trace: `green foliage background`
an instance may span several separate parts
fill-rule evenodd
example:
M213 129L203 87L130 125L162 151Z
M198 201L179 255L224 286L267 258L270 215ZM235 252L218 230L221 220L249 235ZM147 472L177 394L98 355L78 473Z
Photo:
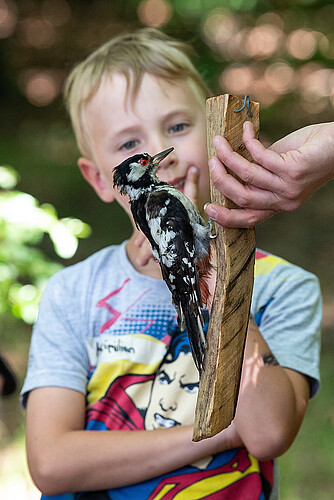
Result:
M261 139L267 145L295 129L309 124L333 120L334 94L334 6L331 1L313 0L118 0L0 0L0 165L11 165L19 174L19 183L15 189L32 196L39 207L51 206L56 221L71 218L84 221L92 227L92 236L82 240L77 251L72 257L65 259L56 254L52 241L43 229L29 241L17 241L17 246L26 249L33 263L40 261L46 266L45 276L61 265L67 265L82 259L106 245L120 242L129 235L130 225L119 207L104 205L80 176L76 164L78 153L61 98L62 83L71 66L116 33L156 24L169 34L191 43L196 52L193 60L215 94L229 92L242 95L246 92L261 103ZM257 245L294 262L319 275L323 290L325 307L324 329L323 389L310 406L310 410L298 440L282 461L282 499L331 498L334 482L332 474L334 458L334 411L332 393L332 365L330 361L334 348L334 267L332 263L334 251L334 183L329 183L304 204L296 213L277 215L257 228ZM24 376L30 329L13 317L21 314L11 306L0 311L0 346L15 364L20 378ZM6 404L4 417L11 437L22 424L22 415L15 399ZM9 240L4 231L4 220L0 224L0 247L8 250ZM17 275L19 286L34 284L34 276ZM5 284L0 278L0 299L4 296Z

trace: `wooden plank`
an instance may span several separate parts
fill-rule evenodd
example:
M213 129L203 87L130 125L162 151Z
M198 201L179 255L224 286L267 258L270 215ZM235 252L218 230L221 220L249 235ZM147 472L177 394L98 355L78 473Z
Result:
M235 415L240 382L244 348L248 323L254 276L255 242L255 229L229 229L216 225L217 236L216 240L217 268L216 284L207 336L207 348L199 388L195 418L193 440L196 441L213 436L230 425ZM243 122L248 120L253 122L257 137L259 132L259 104L250 100L249 104L253 117L251 118L246 107L242 112L234 113L243 106L243 100L228 94L207 99L207 137L209 158L216 154L212 142L213 136L222 135L227 139L234 151L251 161L252 160L243 143ZM223 196L211 182L211 201L232 209L237 206L231 201Z

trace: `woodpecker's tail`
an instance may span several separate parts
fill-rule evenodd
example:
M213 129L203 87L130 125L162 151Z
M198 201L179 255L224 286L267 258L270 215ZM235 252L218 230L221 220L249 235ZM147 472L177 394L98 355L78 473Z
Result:
M203 329L204 324L202 315L201 311L195 311L191 312L187 307L185 310L185 321L190 345L195 364L201 376L204 358L206 347L206 342L205 335Z
M181 331L187 328L188 337L194 361L200 375L202 371L206 346L206 338L203 330L204 324L202 313L203 303L207 304L210 294L207 279L211 270L210 257L210 251L206 256L190 266L188 261L183 273L184 279L186 287L183 282L182 293L172 294L173 298L173 302L178 314L178 324Z
M189 288L184 294L177 296L179 298L173 297L173 302L178 313L178 324L181 331L187 328L188 337L191 350L195 364L201 375L206 347L206 338L203 330L204 326L204 320L202 314L202 305L198 274L196 269L192 280L189 279Z

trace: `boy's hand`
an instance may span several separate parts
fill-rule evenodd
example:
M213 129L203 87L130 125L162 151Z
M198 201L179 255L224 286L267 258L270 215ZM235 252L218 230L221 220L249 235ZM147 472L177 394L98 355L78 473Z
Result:
M151 245L144 234L140 233L133 242L138 249L138 253L136 257L136 261L138 265L142 267L148 265L150 260L156 260L152 253ZM199 173L197 168L193 166L188 169L184 186L184 194L191 200L195 207L197 206L198 186L198 181Z
M233 201L241 208L232 210L216 205L209 205L206 210L208 215L222 225L229 227L251 227L263 221L278 211L294 211L316 190L334 176L334 123L312 125L296 131L273 144L270 148L266 149L255 137L253 125L247 121L244 125L244 142L255 163L248 161L232 150L227 141L222 136L214 139L217 155L209 161L212 180L221 193ZM242 184L227 172L224 165L240 177L247 185Z
M198 209L198 184L199 172L197 168L198 167L193 166L188 169L185 181L184 188L184 194L190 199L194 206Z
M154 256L153 257L151 246L148 240L144 234L140 232L134 241L135 246L138 248L138 252L136 257L136 261L139 266L142 267L146 266L149 262L151 260L157 261L156 260Z

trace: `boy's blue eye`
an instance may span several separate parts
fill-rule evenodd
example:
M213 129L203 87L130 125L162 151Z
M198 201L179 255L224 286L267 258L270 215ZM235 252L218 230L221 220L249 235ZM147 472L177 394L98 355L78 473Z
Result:
M130 150L136 147L139 143L139 141L137 140L130 140L123 144L120 149L123 150Z
M179 123L169 128L168 132L171 133L176 133L181 132L186 129L188 125L185 123Z

